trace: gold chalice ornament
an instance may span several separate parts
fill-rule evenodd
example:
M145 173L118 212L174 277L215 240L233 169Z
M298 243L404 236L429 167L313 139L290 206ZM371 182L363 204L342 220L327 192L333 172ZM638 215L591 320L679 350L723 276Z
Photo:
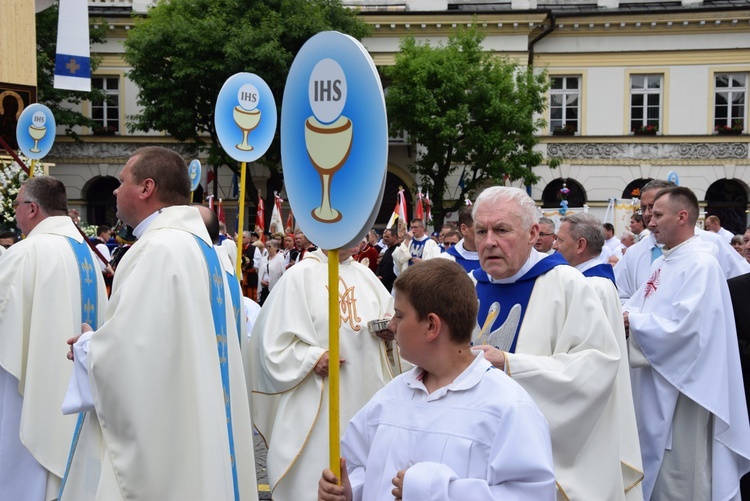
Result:
M233 118L238 127L243 131L243 139L241 144L236 145L236 148L243 151L251 151L255 148L248 144L248 136L250 132L258 126L261 118L261 112L259 109L247 110L237 105L233 110Z
M330 206L330 187L333 174L345 164L351 150L353 129L351 120L345 116L341 116L330 124L323 124L314 117L309 117L305 123L305 141L308 154L310 159L321 178L322 190L321 206L312 210L312 217L318 221L328 223L338 222L342 217L340 212Z
M41 139L45 137L47 130L48 129L44 126L39 127L32 125L29 128L29 134L34 140L34 146L29 150L30 152L39 153L40 149L38 148L38 144Z

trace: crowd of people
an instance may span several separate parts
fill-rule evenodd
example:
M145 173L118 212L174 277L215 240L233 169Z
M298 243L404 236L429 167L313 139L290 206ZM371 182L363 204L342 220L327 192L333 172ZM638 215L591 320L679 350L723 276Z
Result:
M372 228L358 245L339 251L338 291L328 290L328 249L320 249L300 231L278 235L244 232L241 249L210 208L190 205L190 185L183 157L163 147L137 149L118 176L117 217L127 226L111 256L112 229L103 225L90 246L69 215L64 184L50 176L25 180L14 203L17 223L25 238L0 237L0 499L48 500L125 499L258 499L252 430L260 434L269 449L266 464L272 499L281 501L550 499L589 500L737 499L750 493L750 429L747 391L750 386L750 226L739 242L711 215L698 230L699 202L689 189L656 179L641 189L641 209L621 236L590 213L569 212L557 221L541 217L535 202L520 188L488 187L457 218L430 235L423 219L381 231ZM329 469L329 368L339 364L341 473ZM329 358L328 320L339 323L340 359ZM329 319L328 296L337 297L339 319Z

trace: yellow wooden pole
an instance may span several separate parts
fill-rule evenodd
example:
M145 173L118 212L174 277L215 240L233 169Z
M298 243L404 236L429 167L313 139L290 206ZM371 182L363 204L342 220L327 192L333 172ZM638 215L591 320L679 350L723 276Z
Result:
M340 424L339 379L339 304L338 289L339 267L339 250L328 250L328 279L329 301L329 436L330 468L337 478L341 479L340 464Z
M242 248L243 242L244 217L245 211L245 197L246 175L246 163L242 161L241 165L239 197L238 231L237 242L236 276L242 281L242 268L241 270L243 252Z
M37 160L33 159L31 159L31 162L29 166L29 178L33 178Z

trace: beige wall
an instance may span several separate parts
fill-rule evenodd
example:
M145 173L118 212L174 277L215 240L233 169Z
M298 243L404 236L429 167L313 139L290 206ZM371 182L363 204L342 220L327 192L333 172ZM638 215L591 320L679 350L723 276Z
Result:
M35 19L34 2L27 0L3 0L0 9L0 55L0 82L36 86L37 77L36 66Z

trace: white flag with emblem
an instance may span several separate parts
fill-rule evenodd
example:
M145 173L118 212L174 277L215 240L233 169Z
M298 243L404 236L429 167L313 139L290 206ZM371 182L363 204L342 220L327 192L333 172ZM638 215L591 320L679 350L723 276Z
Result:
M59 9L58 31L54 77L54 88L90 92L91 88L90 54L89 35L88 0L59 0Z

